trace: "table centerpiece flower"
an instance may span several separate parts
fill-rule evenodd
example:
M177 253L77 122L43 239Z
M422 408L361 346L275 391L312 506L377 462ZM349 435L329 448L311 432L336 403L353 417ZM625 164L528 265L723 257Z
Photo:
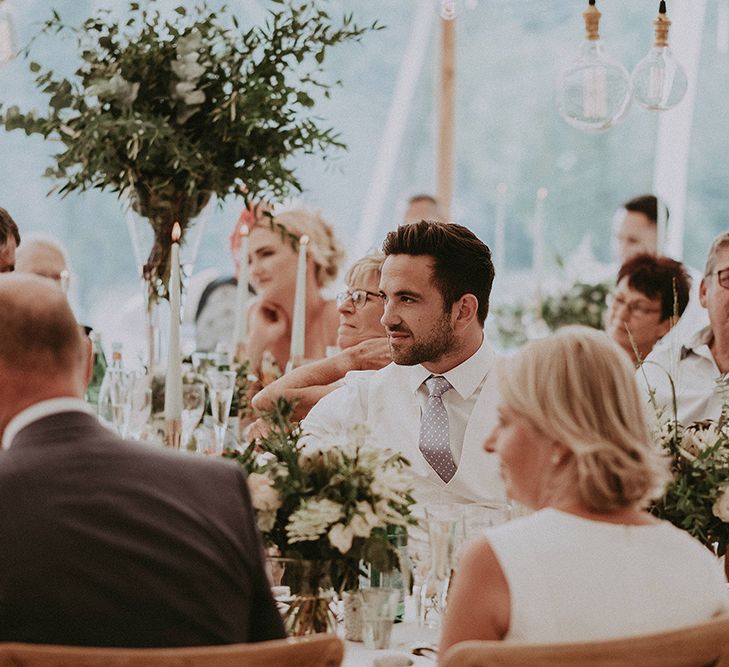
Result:
M727 393L729 389L729 378L722 376L716 381L724 393L724 405L719 418L700 421L683 426L676 418L676 398L672 410L656 407L657 417L653 429L654 440L670 460L672 477L663 496L655 501L650 508L652 513L686 531L720 556L725 555L729 544L729 403Z
M272 1L265 24L244 28L229 8L214 12L204 1L189 12L182 3L174 9L173 18L163 18L152 0L143 4L132 1L124 14L101 9L77 28L67 26L56 11L43 25L41 34L72 34L77 38L81 63L71 77L60 77L37 62L29 62L38 88L50 98L46 112L23 112L15 105L0 110L0 125L57 141L60 148L46 174L58 182L54 189L62 194L96 188L117 193L153 226L154 240L143 270L151 302L167 296L172 224L179 222L183 238L193 220L214 194L220 203L228 194L253 199L283 199L292 189L301 190L289 160L295 155L344 147L337 134L313 114L317 92L329 96L331 85L322 78L322 64L330 48L381 26L358 27L349 14L336 22L317 1ZM28 57L33 42L23 51Z
M270 427L269 435L252 444L242 453L230 453L245 469L259 528L268 547L285 559L319 564L309 568L309 591L299 599L293 599L285 615L289 631L295 635L328 630L332 619L328 600L319 590L329 584L338 592L357 589L361 562L385 572L398 566L399 553L385 532L389 526L406 526L412 522L410 510L413 503L409 463L401 455L372 445L363 426L357 426L339 440L323 443L303 442L299 426L292 426L291 417L294 405L284 399L280 399L266 417Z

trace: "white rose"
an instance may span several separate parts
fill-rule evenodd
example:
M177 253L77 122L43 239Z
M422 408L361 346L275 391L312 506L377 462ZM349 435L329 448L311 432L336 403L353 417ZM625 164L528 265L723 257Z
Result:
M330 543L343 554L345 554L351 549L354 533L352 526L345 526L341 523L337 523L329 530L328 537Z
M725 522L729 522L729 487L725 487L721 495L717 499L713 505L712 510L713 513L716 517Z
M272 480L265 476L257 473L251 473L248 477L248 485L251 493L252 503L255 509L265 512L275 512L281 505L281 499L278 491L274 488Z

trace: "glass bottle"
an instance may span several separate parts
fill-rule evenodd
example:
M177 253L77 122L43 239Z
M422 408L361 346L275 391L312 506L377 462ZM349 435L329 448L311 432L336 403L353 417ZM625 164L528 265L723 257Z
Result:
M99 393L98 400L98 416L100 421L119 434L123 435L129 411L128 390L128 377L123 368L122 359L122 344L115 341L112 345L112 362L106 369Z
M107 361L102 347L100 334L94 331L89 334L93 347L93 368L92 375L86 390L85 400L92 405L98 405L99 393L105 374L107 367Z

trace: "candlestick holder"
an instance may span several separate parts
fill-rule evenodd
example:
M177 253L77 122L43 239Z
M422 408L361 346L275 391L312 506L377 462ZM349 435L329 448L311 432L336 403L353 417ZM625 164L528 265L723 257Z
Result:
M176 419L174 420L165 420L165 443L167 447L175 449L180 449L182 436L182 424L180 419Z

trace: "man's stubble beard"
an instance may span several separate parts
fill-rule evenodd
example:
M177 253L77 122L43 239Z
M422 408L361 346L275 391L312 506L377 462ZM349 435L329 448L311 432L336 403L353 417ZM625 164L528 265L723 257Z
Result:
M406 350L396 351L390 343L390 350L393 361L399 365L411 366L417 364L438 362L444 356L453 352L457 349L456 337L447 314L445 313L426 338L412 343Z

